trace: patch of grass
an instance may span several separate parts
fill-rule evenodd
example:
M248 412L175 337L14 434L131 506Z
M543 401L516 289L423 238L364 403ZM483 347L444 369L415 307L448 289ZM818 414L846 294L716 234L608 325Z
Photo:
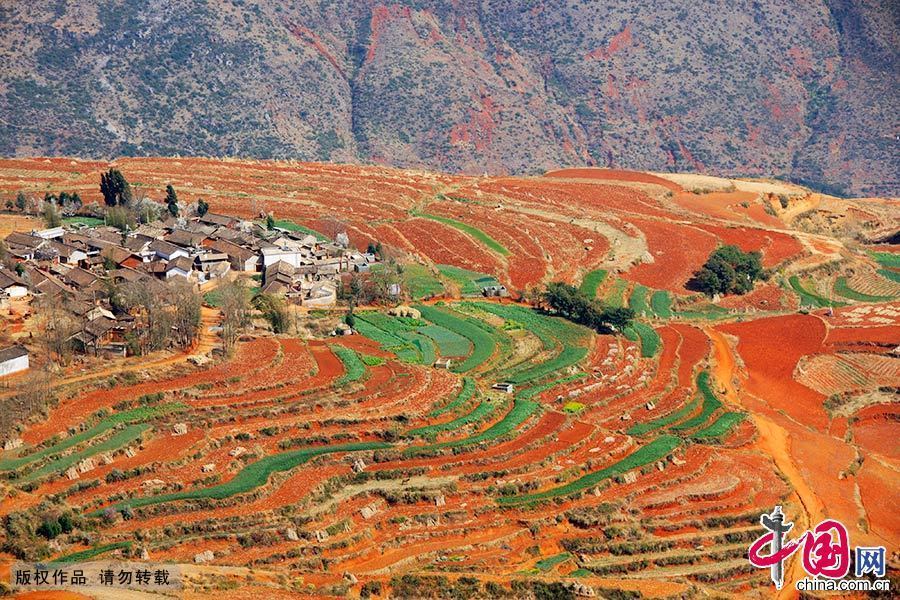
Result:
M624 307L625 302L624 297L625 292L628 286L628 281L623 279L616 279L612 284L604 299L605 304L611 307L619 308Z
M608 273L605 269L597 269L589 272L585 275L580 286L580 290L585 293L589 297L594 299L597 295L597 291L599 287L607 277Z
M408 291L413 300L417 300L444 294L444 286L426 267L417 263L412 263L404 266L403 277Z
M484 420L496 407L493 403L485 401L480 403L469 413L447 422L418 428L407 431L404 435L412 437L428 437L442 432L455 430Z
M678 436L664 435L643 446L627 457L606 468L585 475L567 484L536 493L514 496L502 497L497 499L498 504L505 506L533 503L558 497L565 497L592 487L609 478L652 463L665 457L681 444L681 440Z
M474 369L486 361L493 355L496 345L493 337L475 320L445 308L433 306L415 305L425 319L465 338L472 344L472 351L465 360L453 366L451 370L458 372L464 372Z
M344 375L337 379L334 384L336 386L341 386L358 381L363 378L367 371L365 363L355 351L340 345L331 345L330 348L343 364L345 371Z
M745 417L744 413L732 412L725 412L718 417L712 424L705 428L695 432L691 437L698 440L719 439L723 438L732 428L742 421Z
M420 327L416 330L434 341L441 356L447 357L458 358L468 356L472 350L472 343L466 338L440 325L432 324Z
M68 437L57 443L27 455L0 461L0 471L14 470L20 467L64 451L101 434L120 424L131 424L146 421L156 417L186 410L187 406L181 403L169 403L153 406L143 406L114 414L106 417L92 427Z
M650 303L652 311L657 317L664 319L668 319L672 317L672 300L668 291L655 291L651 297Z
M53 560L52 563L69 563L86 561L99 555L115 550L129 548L132 546L132 542L128 541L116 542L98 546L81 551L69 554Z
M384 359L380 357L366 354L360 354L360 357L363 363L367 366L378 366L384 364Z
M632 426L627 432L629 435L636 436L644 434L653 431L682 420L695 411L700 401L699 397L694 399L679 410L657 419Z
M560 564L561 564L572 558L572 555L567 552L543 559L534 564L536 568L542 571L548 571Z
M430 359L427 364L433 362L433 351L430 340L413 332L403 323L383 314L374 312L355 313L355 329L362 335L380 344L381 348L396 355L398 359L404 362L415 364L422 364L426 359Z
M133 424L126 427L100 443L89 446L81 451L66 455L54 460L20 478L22 482L33 481L54 473L61 473L82 460L104 452L116 450L131 443L140 438L142 434L151 427L146 424Z
M231 480L215 486L159 495L134 498L112 505L117 511L127 505L133 508L183 500L208 499L222 499L249 492L265 484L273 473L289 470L301 465L318 456L333 453L367 451L388 448L390 444L383 442L360 442L329 446L308 447L288 452L268 456L248 465L236 474ZM96 517L104 511L101 509L88 514Z
M221 291L219 289L215 289L203 294L203 300L205 304L214 308L220 308L222 301Z
M641 350L641 356L646 358L653 357L659 349L661 344L661 340L659 336L652 327L644 323L634 321L632 325L626 328L623 333L628 340L635 341L640 340Z
M482 288L499 285L499 281L494 277L490 275L464 269L450 265L436 265L437 268L441 275L449 279L457 285L462 296L476 296L481 294Z
M426 213L412 212L413 216L421 217L442 223L457 229L471 236L490 249L503 256L507 256L511 253L501 244L488 235L483 231L471 225L451 218Z
M408 456L413 456L445 448L460 448L496 439L511 432L524 422L540 408L537 402L516 399L512 408L503 419L482 432L471 437L420 447L407 448L403 453Z
M466 376L463 380L463 385L460 391L452 401L443 406L428 413L427 417L435 417L445 413L454 411L465 404L475 396L476 389L474 380Z
M722 407L722 404L715 395L710 386L710 377L708 371L703 371L698 374L696 382L702 397L702 406L700 414L679 424L672 427L671 431L682 431L694 428L704 423L708 420L712 413Z
M883 267L894 268L900 268L900 254L888 252L883 252L869 251L868 253L877 263Z
M877 272L878 274L887 279L896 283L900 283L900 272L887 269L879 269Z
M789 277L789 283L791 287L798 295L803 306L811 306L820 308L827 307L837 307L846 306L846 303L829 300L805 289L797 276L796 275Z
M633 289L629 299L629 307L634 311L636 316L646 316L650 313L650 308L648 304L647 297L649 290L644 285L636 284Z
M574 414L580 412L585 408L584 404L578 402L570 401L565 404L562 410L567 413Z
M61 220L66 224L81 224L90 227L96 227L104 225L104 220L101 218L85 216L72 216L70 217L65 217Z
M837 278L834 287L835 293L843 297L862 302L881 302L894 300L894 296L883 296L871 295L856 291L851 288L848 283L847 278L842 276Z
M275 227L289 231L302 233L315 236L320 241L329 241L329 238L325 235L312 229L300 224L298 224L290 220L281 219L275 221Z

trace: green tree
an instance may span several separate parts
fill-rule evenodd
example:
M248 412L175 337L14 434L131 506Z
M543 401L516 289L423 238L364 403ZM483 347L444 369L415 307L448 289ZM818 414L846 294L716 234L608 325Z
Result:
M578 288L563 282L550 282L546 287L541 299L552 309L561 316L572 321L603 332L624 330L634 318L635 314L630 308L611 308L588 296Z
M20 191L17 194L15 204L17 208L21 211L25 210L27 204L27 200L24 192Z
M209 208L209 204L203 199L199 199L197 205L197 215L201 217L208 213Z
M701 268L695 274L689 285L711 297L717 294L743 294L752 290L755 280L767 278L767 274L761 263L761 255L760 251L744 252L735 245L726 245L715 249Z
M269 231L274 230L276 222L274 217L271 213L266 216L266 226Z
M179 209L177 203L173 202L174 203L168 203L167 205L167 209L170 215L174 217L178 217L179 213Z
M274 333L286 333L291 329L292 319L288 305L282 297L269 294L260 294L252 299L253 306L262 313L264 317L270 324Z
M177 195L172 185L170 184L166 186L166 192L165 203L170 204L177 203L178 199L177 200Z
M130 204L132 197L131 187L121 172L116 169L110 168L108 172L101 174L100 190L104 198L104 201L107 206L121 206Z

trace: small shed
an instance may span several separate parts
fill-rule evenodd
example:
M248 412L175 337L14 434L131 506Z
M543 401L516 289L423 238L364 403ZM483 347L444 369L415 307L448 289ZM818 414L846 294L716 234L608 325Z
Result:
M492 389L508 394L512 394L514 391L514 384L507 382L499 382L492 385Z
M434 366L435 368L446 369L450 369L452 364L452 359L448 357L441 357L435 361Z

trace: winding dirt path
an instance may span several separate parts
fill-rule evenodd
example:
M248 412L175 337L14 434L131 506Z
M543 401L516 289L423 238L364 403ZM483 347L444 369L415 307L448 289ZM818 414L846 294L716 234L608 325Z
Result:
M769 417L749 409L746 404L741 402L739 394L734 382L737 368L733 352L725 336L721 332L708 328L704 330L713 343L715 361L711 367L712 375L724 393L726 403L748 411L759 433L756 447L770 456L778 469L786 478L795 492L796 499L803 510L802 519L798 519L794 529L794 533L800 532L825 519L824 505L804 477L791 456L791 442L789 433L781 426ZM791 560L785 575L785 584L775 597L781 599L799 597L794 583L805 576L800 560Z

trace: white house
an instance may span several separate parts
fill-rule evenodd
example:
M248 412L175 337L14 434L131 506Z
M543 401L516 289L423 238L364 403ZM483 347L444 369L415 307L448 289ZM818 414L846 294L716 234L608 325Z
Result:
M170 261L180 257L189 257L189 252L185 249L163 240L155 240L147 247L150 251L154 252L156 256L165 260Z
M5 376L29 369L29 357L28 352L23 346L17 345L0 350L0 376Z
M4 270L0 270L0 292L4 292L9 298L20 298L26 296L28 293L28 289L26 283L13 273Z

